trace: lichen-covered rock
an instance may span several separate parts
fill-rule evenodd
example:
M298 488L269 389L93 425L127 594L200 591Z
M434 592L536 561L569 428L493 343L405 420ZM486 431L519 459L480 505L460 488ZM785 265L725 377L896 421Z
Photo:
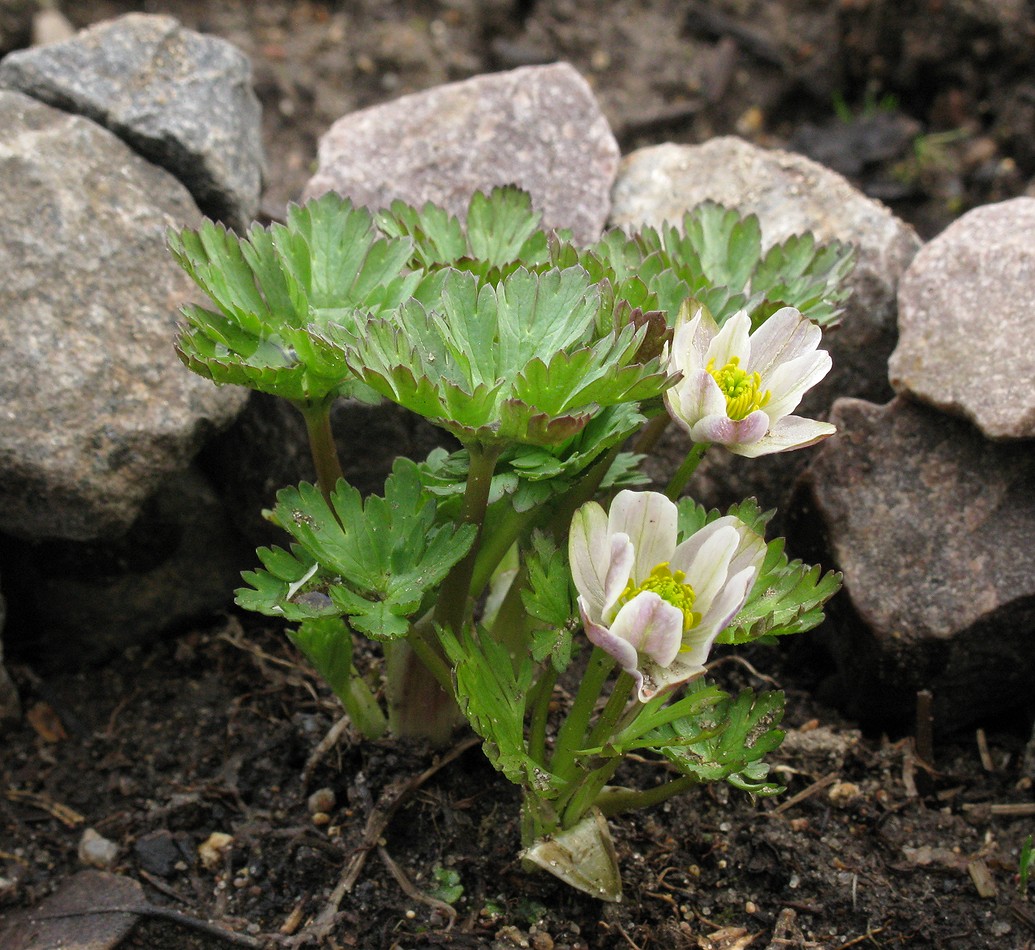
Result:
M1035 311L1031 308L1035 292L1035 198L1021 197L971 210L922 248L904 275L899 288L899 342L888 364L892 386L940 409L970 419L989 438L1035 438Z
M570 228L578 240L590 242L597 238L608 214L610 190L620 156L617 144L587 82L568 64L560 63L480 76L407 96L344 116L321 138L318 171L305 188L305 198L334 190L375 211L398 199L420 206L429 200L462 217L472 194L498 185L515 184L530 192L535 209L542 211L546 227Z
M260 136L261 107L253 90L251 64L244 54L227 41L186 29L171 16L130 14L86 29L66 42L15 52L0 62L0 87L17 90L49 104L88 117L114 132L143 156L172 173L189 188L202 212L239 230L246 228L258 209L265 161Z
M145 500L172 474L186 467L208 434L231 421L244 404L244 392L219 388L183 369L172 349L179 308L195 291L166 248L167 228L199 224L200 214L184 187L165 171L141 158L112 134L89 120L55 110L19 93L0 91L0 353L0 530L16 537L87 540L122 535L137 517Z
M833 367L828 376L806 395L797 414L824 419L835 397L850 396L882 402L893 396L887 380L887 360L896 342L896 296L898 280L921 244L914 231L882 205L861 193L840 175L800 155L777 150L767 150L734 137L721 137L697 146L667 144L640 149L623 158L612 194L611 224L633 231L648 225L680 224L685 212L708 199L759 218L765 249L795 234L811 231L820 243L837 240L856 246L856 264L848 283L853 290L838 327L825 332L822 347L832 353ZM807 450L752 460L732 459L721 451L710 452L691 484L691 494L707 504L724 507L753 494L767 507L782 504L794 478L815 451ZM686 448L685 439L673 434L664 442L666 472Z
M884 407L853 399L837 400L830 417L841 431L827 442L800 481L791 520L791 539L807 558L844 571L844 590L829 604L832 618L822 637L837 659L839 677L831 693L854 717L872 724L902 726L910 721L918 689L930 689L934 693L936 726L947 731L1030 703L1032 677L1035 672L1035 529L1035 455L1025 443L989 443L971 425L899 397Z

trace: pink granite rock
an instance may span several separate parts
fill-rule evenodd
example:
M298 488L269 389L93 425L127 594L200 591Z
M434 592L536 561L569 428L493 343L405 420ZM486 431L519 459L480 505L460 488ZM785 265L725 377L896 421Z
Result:
M305 188L306 199L333 189L376 211L398 198L419 206L430 200L462 216L474 191L513 183L531 192L535 208L543 213L546 227L570 228L578 241L591 242L599 236L610 207L609 193L618 166L619 148L587 82L568 64L560 63L480 76L427 90L344 116L333 125L320 142L318 171Z

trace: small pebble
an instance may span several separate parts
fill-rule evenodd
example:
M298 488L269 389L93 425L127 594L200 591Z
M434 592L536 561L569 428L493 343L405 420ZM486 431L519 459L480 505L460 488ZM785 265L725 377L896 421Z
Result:
M830 789L828 793L828 800L836 807L844 807L852 803L861 797L861 791L858 786L850 782L836 782Z
M221 864L225 852L233 844L233 836L220 832L213 832L205 842L198 846L198 855L203 866L208 870L213 871Z
M103 837L91 828L87 828L83 834L78 847L78 855L80 862L89 866L104 870L110 870L114 865L118 855L118 846L110 840Z
M307 806L309 813L314 816L320 813L329 814L335 809L336 803L336 796L334 791L330 788L324 787L315 791L308 797Z

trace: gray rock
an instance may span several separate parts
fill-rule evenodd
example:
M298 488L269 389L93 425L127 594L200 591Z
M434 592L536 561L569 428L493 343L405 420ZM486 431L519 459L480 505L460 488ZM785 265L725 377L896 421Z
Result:
M124 533L137 517L144 502L170 474L185 468L211 430L229 423L244 404L244 392L221 389L185 370L172 351L178 306L194 295L193 284L174 262L164 243L169 226L197 225L201 217L185 188L167 173L139 157L115 136L86 119L60 112L18 93L0 91L0 315L0 530L21 538L67 538L81 541Z
M1030 304L1035 292L1035 198L1021 197L971 210L925 246L906 271L899 289L899 342L888 364L892 386L926 403L974 422L988 438L1035 438L1035 360L1035 315Z
M247 226L258 209L265 161L260 136L261 107L251 85L251 64L244 54L227 41L188 30L170 16L132 14L88 28L67 42L12 53L0 63L0 86L23 92L49 104L85 116L109 128L149 160L171 172L190 189L200 209L240 231Z
M681 221L685 212L707 199L759 217L765 248L800 232L811 231L820 242L836 240L853 244L857 250L855 270L848 281L853 290L839 326L826 332L823 345L832 355L833 371L804 398L798 414L823 419L836 396L852 396L882 402L893 396L887 380L886 361L896 343L896 296L898 280L921 244L915 232L883 206L862 194L840 175L798 154L760 148L735 137L723 137L695 146L667 144L637 150L623 159L613 191L610 224L629 230ZM765 506L781 505L795 476L814 451L797 451L755 460L735 459L723 452L712 450L690 485L691 494L708 505L726 506L748 495L758 496ZM668 472L688 446L678 435L670 434L663 445L663 469Z
M578 240L589 242L597 238L608 214L610 189L619 160L618 146L587 82L568 64L560 63L486 75L438 87L347 115L336 122L320 141L318 171L305 188L305 198L333 190L352 198L356 203L379 210L398 198L417 205L432 201L462 216L473 192L513 183L529 191L547 227L571 228Z
M24 640L42 669L56 669L100 662L132 644L153 641L157 635L229 607L242 570L256 566L254 552L242 541L208 480L194 467L169 478L147 502L135 524L119 539L88 542L57 540L33 543L6 541L14 553L5 575L13 605L9 644Z
M791 520L791 538L805 557L844 571L844 590L830 603L832 621L819 639L832 650L840 672L830 692L852 715L870 724L901 727L911 722L917 690L928 689L934 693L935 726L949 731L1030 703L1035 660L1035 507L1030 488L1035 482L1035 453L1020 443L988 443L972 426L900 397L883 407L850 398L836 401L831 416L841 431L827 443L800 481Z

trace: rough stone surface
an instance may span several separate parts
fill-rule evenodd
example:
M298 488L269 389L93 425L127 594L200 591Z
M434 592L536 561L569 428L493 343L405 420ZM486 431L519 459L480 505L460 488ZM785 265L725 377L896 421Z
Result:
M185 29L171 16L131 14L86 29L67 42L16 52L0 62L0 86L21 91L49 104L85 116L109 128L147 159L171 172L190 189L200 209L239 230L247 226L258 210L264 162L260 133L261 106L253 90L251 66L246 56L229 42Z
M50 541L34 543L3 540L7 550L5 580L12 595L8 641L33 657L34 667L44 670L101 662L132 644L150 641L158 635L230 606L233 590L240 585L240 571L256 566L254 550L241 539L207 478L195 466L169 478L147 502L135 524L119 539L97 542Z
M1035 292L1035 197L1021 197L971 210L922 248L904 275L899 290L899 341L888 366L892 385L926 403L974 422L988 438L1035 438L1035 312L1030 305Z
M831 621L817 640L831 646L840 672L831 693L854 717L872 724L909 723L918 689L930 689L934 693L936 727L951 730L1029 703L1035 664L1035 506L1030 489L1035 482L1035 453L1021 443L990 443L966 423L900 397L883 407L850 398L836 401L831 417L841 431L825 445L799 484L790 536L807 558L844 571L844 589L831 603Z
M355 112L338 120L320 141L318 170L305 189L306 198L332 189L376 210L399 198L417 205L432 201L462 216L474 191L514 183L528 190L547 227L571 228L578 240L595 241L608 215L609 193L619 158L618 146L588 84L570 65L562 63L481 76L400 98L392 102Z
M800 232L811 231L820 242L836 240L853 244L857 250L855 269L848 281L853 290L838 327L825 332L823 346L832 354L833 371L804 398L798 414L823 419L836 396L853 396L883 403L893 395L887 380L886 361L896 342L896 296L898 280L921 244L914 231L882 205L862 194L840 175L798 154L760 148L735 137L723 137L695 146L668 144L640 149L623 158L612 194L611 224L629 230L681 221L685 212L708 199L759 217L765 248ZM691 484L691 493L707 504L724 507L748 495L756 495L765 506L781 505L795 476L815 451L805 450L751 460L735 458L722 451L711 451ZM678 434L670 434L665 443L664 471L688 448Z
M138 516L143 503L169 474L184 469L212 429L229 423L244 404L245 394L233 389L222 390L186 371L172 352L178 308L195 290L165 248L168 227L198 224L200 216L186 189L166 172L139 157L115 136L86 119L65 114L15 92L0 92L0 353L0 530L22 538L56 537L83 540L122 534Z

